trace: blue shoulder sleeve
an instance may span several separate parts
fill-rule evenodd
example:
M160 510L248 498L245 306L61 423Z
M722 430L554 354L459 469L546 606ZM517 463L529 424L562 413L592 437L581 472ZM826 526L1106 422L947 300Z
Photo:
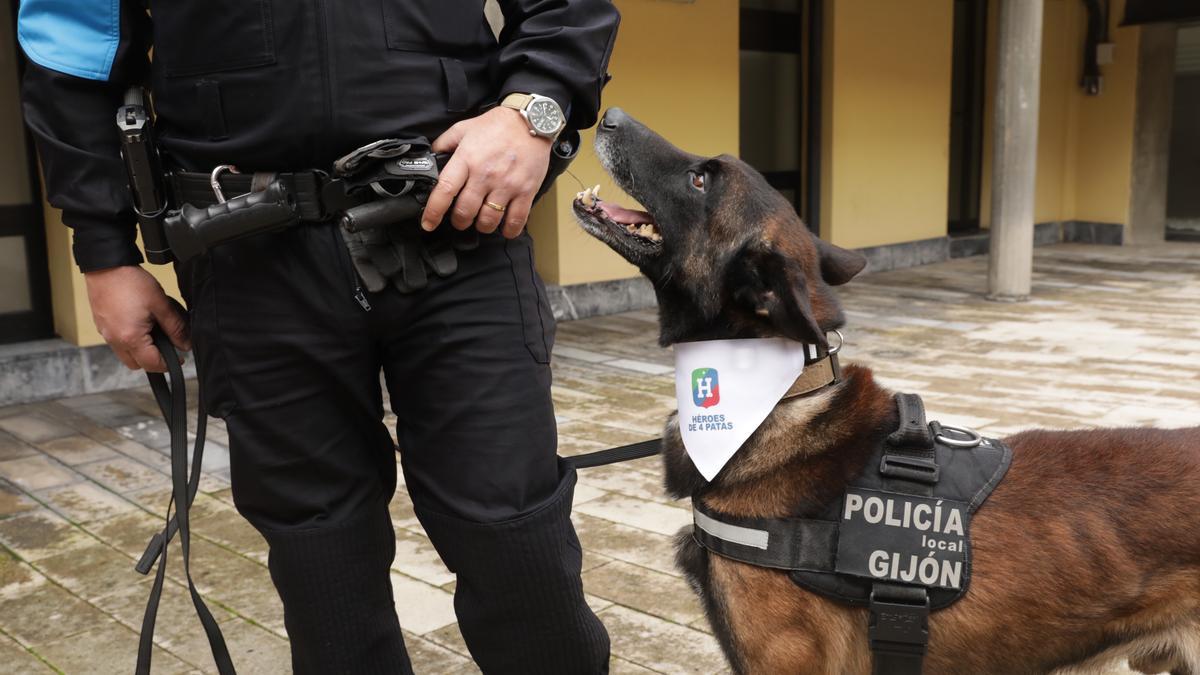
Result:
M108 81L120 40L120 0L21 0L18 15L18 40L29 59L48 69L92 80Z

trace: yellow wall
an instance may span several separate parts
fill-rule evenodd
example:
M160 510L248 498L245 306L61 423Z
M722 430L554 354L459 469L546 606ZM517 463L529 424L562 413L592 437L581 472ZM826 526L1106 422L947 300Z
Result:
M737 154L739 102L738 3L732 0L697 0L693 3L668 2L663 0L615 0L623 18L610 67L613 78L604 91L604 106L619 106L687 151L705 155ZM534 212L530 228L537 244L537 268L548 283L570 284L637 276L637 271L608 248L580 229L571 212L571 203L581 184L565 175ZM586 187L600 183L602 197L633 202L620 194L600 167L592 149L593 131L584 133L583 148L570 169Z
M1072 155L1077 145L1077 130L1072 122L1073 112L1078 102L1078 84L1082 63L1082 2L1067 0L1049 0L1045 5L1043 32L1042 63L1039 96L1040 102L1037 171L1037 182L1035 186L1035 222L1064 220L1073 209L1074 179L1075 164ZM991 125L985 125L985 133L990 137ZM988 105L988 115L994 112L993 106ZM990 166L984 175L990 180ZM989 60L994 68L994 58ZM990 206L990 187L988 197Z
M842 247L865 247L946 235L952 31L952 3L948 0L839 0L826 3L824 70L824 137L822 179L822 235Z
M1113 19L1109 37L1115 44L1114 63L1100 66L1104 81L1100 95L1087 96L1079 84L1082 68L1082 54L1086 16L1083 4L1074 0L1046 0L1044 14L1037 171L1035 195L1035 222L1074 220L1127 223L1132 165L1134 108L1137 70L1138 28L1115 28L1116 18L1123 14L1124 0L1115 0L1111 12ZM992 97L995 79L995 49L998 3L990 3L989 41L985 112L981 222L986 228L990 219L990 184L992 153Z
M1075 92L1077 110L1075 118L1077 145L1074 155L1074 219L1124 224L1128 222L1131 188L1139 28L1112 28L1110 37L1116 45L1114 63L1102 67L1104 88L1099 96L1085 96L1077 86ZM1113 17L1123 16L1124 0L1114 0L1112 10Z

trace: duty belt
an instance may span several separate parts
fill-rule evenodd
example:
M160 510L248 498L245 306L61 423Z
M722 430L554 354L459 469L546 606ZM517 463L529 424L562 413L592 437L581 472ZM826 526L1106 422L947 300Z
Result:
M869 608L868 632L876 675L919 675L928 645L928 613L954 603L968 591L971 571L970 516L980 507L1005 474L1011 461L1011 450L997 440L981 438L977 433L926 421L922 400L913 394L896 395L901 424L869 458L864 473L851 481L843 498L828 504L816 518L743 518L717 512L703 504L702 494L693 498L694 519L693 538L702 547L715 554L749 564L788 571L794 583L821 596Z
M284 228L301 221L321 222L337 215L344 230L361 234L354 243L367 246L382 238L376 229L416 220L450 155L433 153L430 142L422 137L381 139L359 147L334 162L330 170L242 174L233 165L218 165L209 173L166 171L155 140L152 111L142 87L130 87L115 117L134 210L141 230L147 261L156 264L181 262L231 240ZM544 179L534 197L535 202L566 169L579 149L579 134L570 129L555 139Z
M303 221L321 221L330 217L333 211L327 207L322 197L322 190L330 179L326 172L313 171L245 174L222 171L215 179L219 184L224 195L241 195L263 190L269 182L266 178L271 177L287 190L294 200L296 216ZM208 206L220 202L212 187L212 175L208 173L176 171L169 174L166 179L175 204L191 204L198 207Z
M444 165L451 159L449 154L432 152L426 138L406 139L385 139L363 146L335 162L332 172L319 170L241 173L233 166L222 164L209 173L182 171L165 172L163 179L164 205L154 214L138 213L143 232L155 231L144 238L151 262L184 261L227 241L286 227L297 222L321 222L334 219L349 233L362 232L408 222L413 228ZM570 131L558 139L552 149L547 175L534 198L540 198L572 160L578 149L578 134ZM455 241L455 248L468 249L475 245ZM457 239L475 239L473 230ZM152 251L150 241L160 242Z

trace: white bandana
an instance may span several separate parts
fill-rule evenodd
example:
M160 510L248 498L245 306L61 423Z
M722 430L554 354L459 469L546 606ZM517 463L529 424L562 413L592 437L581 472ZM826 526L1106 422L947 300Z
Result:
M674 346L679 427L686 452L706 480L712 480L746 440L758 427L803 371L806 354L815 359L815 347L783 338L756 338L679 343Z

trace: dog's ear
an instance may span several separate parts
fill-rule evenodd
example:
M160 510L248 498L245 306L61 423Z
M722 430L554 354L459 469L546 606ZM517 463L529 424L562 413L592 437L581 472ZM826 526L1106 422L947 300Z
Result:
M773 247L762 242L751 242L744 245L733 257L727 277L734 300L769 322L779 334L793 340L826 346L826 338L815 317L803 268L800 263L780 253Z
M863 270L867 263L867 259L861 253L842 248L824 241L814 236L813 238L819 255L822 277L828 285L841 285L846 283Z

